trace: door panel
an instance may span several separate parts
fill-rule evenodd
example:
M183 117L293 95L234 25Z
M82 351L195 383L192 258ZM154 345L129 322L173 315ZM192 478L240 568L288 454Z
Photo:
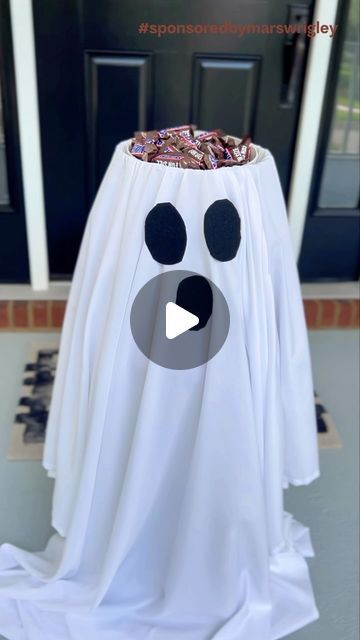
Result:
M89 199L89 204L94 197L101 178L105 171L114 148L114 127L112 123L116 123L116 130L120 140L127 137L129 131L144 130L150 120L152 77L151 55L115 54L102 55L87 53L86 60L87 65L86 84L88 133L87 138L89 153L89 175L91 181Z
M228 133L236 135L250 134L254 141L269 148L275 156L285 194L288 189L308 42L294 77L288 55L285 74L284 49L290 45L285 36L256 34L240 37L236 34L180 34L161 36L138 33L139 22L154 24L222 24L226 21L236 24L286 23L291 2L280 0L257 2L223 0L220 9L218 2L198 0L186 4L180 0L107 0L67 1L66 6L56 0L42 0L33 0L38 74L42 144L44 156L45 188L51 279L71 274L88 211L115 145L121 140L132 136L135 129L153 129L191 122L204 129L219 127ZM313 0L304 0L294 21L312 13ZM284 102L284 85L292 77L291 100ZM54 77L54 66L63 70Z
M240 131L244 133L253 131L256 118L257 100L260 75L260 58L248 59L244 56L224 58L214 57L195 57L193 88L192 122L196 123L201 122L201 129L210 130L218 127L221 120L227 123L227 132Z

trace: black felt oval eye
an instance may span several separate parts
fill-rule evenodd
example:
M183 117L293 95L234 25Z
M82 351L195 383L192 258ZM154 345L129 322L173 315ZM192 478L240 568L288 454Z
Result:
M185 251L187 239L186 232L186 228L183 219L175 207L170 202L164 202L156 205L151 209L146 218L145 223L145 242L153 258L158 262L162 264L174 264L181 261Z
M220 261L228 261L232 259L236 256L240 244L241 236L241 221L237 210L233 204L227 199L217 200L210 205L205 214L204 221L204 233L208 249L211 255L216 259Z

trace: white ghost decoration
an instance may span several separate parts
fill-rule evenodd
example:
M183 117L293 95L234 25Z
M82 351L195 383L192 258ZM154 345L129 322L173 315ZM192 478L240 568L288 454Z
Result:
M307 484L320 475L311 364L299 278L292 249L284 200L273 156L268 150L253 144L250 163L201 172L143 162L129 154L130 139L117 144L88 217L74 273L61 336L59 358L47 428L43 465L55 482L52 509L53 533L44 551L31 553L8 543L0 546L0 633L14 640L276 640L319 618L305 557L314 555L309 530L283 509L283 489L289 485ZM155 276L174 270L189 271L211 281L224 294L231 322L223 346L207 363L181 370L161 366L144 355L133 339L130 323L132 305L142 287Z

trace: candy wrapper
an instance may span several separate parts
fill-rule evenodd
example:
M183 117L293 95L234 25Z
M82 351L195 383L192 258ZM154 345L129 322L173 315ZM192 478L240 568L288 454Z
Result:
M232 136L226 135L219 129L203 132L196 134L194 125L181 126L145 132L141 131L135 132L130 149L131 154L140 160L173 167L205 170L210 169L216 169L222 167L246 164L250 160L251 148L251 139L248 135L239 140Z

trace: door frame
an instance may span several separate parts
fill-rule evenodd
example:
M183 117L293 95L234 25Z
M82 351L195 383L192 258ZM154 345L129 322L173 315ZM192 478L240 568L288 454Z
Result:
M15 73L15 82L17 102L17 114L19 126L20 149L26 228L30 278L30 286L32 290L46 290L49 286L49 271L46 232L45 212L41 148L37 83L32 0L10 0L10 11Z
M299 271L305 281L323 280L326 273L325 281L346 282L350 277L354 283L359 273L360 248L359 243L359 201L351 208L339 206L328 206L320 204L319 200L327 156L333 118L336 105L336 94L346 34L347 21L351 7L351 0L344 0L339 4L336 23L345 26L337 36L336 46L332 47L330 62L330 71L326 80L326 86L314 161L300 256L298 262ZM326 243L321 242L324 233L326 237ZM333 279L330 275L332 271L336 274Z
M312 183L313 172L319 139L322 113L326 91L328 74L334 39L319 37L314 37L310 45L308 62L305 77L293 166L289 193L288 208L290 232L295 255L297 260L300 254ZM314 24L317 20L321 23L330 24L335 24L340 0L316 0L314 12Z

